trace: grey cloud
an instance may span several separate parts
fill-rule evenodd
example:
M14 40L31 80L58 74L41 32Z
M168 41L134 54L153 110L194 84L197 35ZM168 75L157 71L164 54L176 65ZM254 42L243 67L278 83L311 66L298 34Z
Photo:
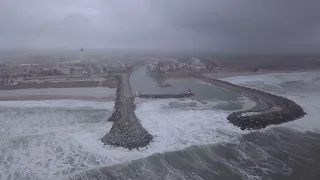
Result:
M0 48L15 47L53 48L75 47L82 46L96 48L167 49L209 49L216 52L225 51L314 51L319 49L320 41L319 35L320 25L318 8L320 4L319 0L263 0L259 1L255 0L147 0L128 1L124 0L94 0L90 1L82 0L30 0L26 1L16 0L2 0L0 4L0 23L1 27L0 38Z
M262 1L246 0L238 1L234 0L224 1L205 1L204 4L191 2L187 10L180 4L189 2L181 1L168 9L171 18L166 19L174 26L190 29L200 34L204 34L214 42L215 40L226 48L241 49L255 49L259 50L266 49L295 50L302 49L311 43L319 42L319 28L320 22L318 19L320 13L317 8L320 7L320 2L315 0L302 1L300 0L284 0L280 1L274 0Z

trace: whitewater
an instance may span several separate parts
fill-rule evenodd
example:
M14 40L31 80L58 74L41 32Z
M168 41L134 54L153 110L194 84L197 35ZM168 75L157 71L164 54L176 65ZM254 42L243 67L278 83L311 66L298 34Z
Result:
M243 146L243 140L250 141L246 138L259 134L258 138L279 132L278 128L284 128L302 133L310 132L319 134L320 128L319 116L320 96L318 91L320 87L320 73L288 73L226 78L224 80L238 84L263 90L292 99L306 110L307 116L295 121L277 126L272 126L260 131L243 131L229 123L226 119L227 115L232 112L219 107L227 105L230 101L212 100L205 102L194 99L174 99L158 100L136 99L137 108L136 113L142 124L156 139L147 147L130 151L122 148L105 146L99 139L110 130L112 123L106 121L113 111L114 101L98 102L70 100L32 101L0 101L0 179L66 179L80 173L79 178L90 179L90 169L97 173L96 169L107 167L108 172L117 177L138 179L144 175L160 179L162 173L166 173L167 179L184 178L184 174L188 174L184 168L191 162L185 161L185 165L174 166L168 159L162 158L170 155L172 160L180 156L178 152L183 152L185 158L194 159L201 159L199 152L208 159L216 159L215 163L221 163L228 168L219 170L229 171L240 174L241 179L259 179L269 172L276 172L281 171L288 174L293 173L293 168L266 151L261 146L250 142ZM251 169L241 168L241 161L232 161L232 153L244 162L256 157L256 170L263 171L262 175ZM245 97L238 97L236 102L241 105L239 110L253 107L256 103ZM127 170L131 164L147 163L150 168L143 166L145 171L143 173L136 167L134 171ZM166 164L168 169L162 171L151 167L163 167L149 159L155 156L156 160ZM269 162L270 156L274 160L261 170L259 163L264 161ZM235 146L229 158L218 149L224 147L225 154ZM189 176L194 178L203 179L201 172L196 171L201 174L194 173ZM210 166L207 162L197 163L198 167ZM132 178L134 172L138 174L137 178ZM285 145L286 140L280 139ZM117 168L121 168L122 175ZM215 151L210 147L214 145ZM229 149L229 144L233 144Z

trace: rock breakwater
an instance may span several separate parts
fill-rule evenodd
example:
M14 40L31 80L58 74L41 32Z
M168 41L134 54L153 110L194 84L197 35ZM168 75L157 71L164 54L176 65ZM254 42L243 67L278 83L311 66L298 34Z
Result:
M107 120L114 123L111 129L105 136L100 139L105 144L118 147L123 147L131 150L131 149L143 147L147 146L153 139L153 136L145 129L144 129L140 123L140 120L136 116L134 111L135 111L136 106L134 102L134 97L124 97L122 94L122 85L121 81L119 81L116 98L114 114L113 112L112 116Z
M119 119L122 119L122 115L121 110L122 107L121 102L121 82L119 77L118 79L118 83L116 93L116 98L115 102L114 111L111 116L108 120L110 122L116 122L118 118Z
M253 93L257 93L264 96L279 102L280 106L280 108L282 109L269 112L263 112L260 114L251 115L247 116L248 115L242 115L244 114L251 111L242 111L231 113L227 118L231 123L239 127L244 130L245 129L261 129L266 127L269 125L274 125L284 123L286 122L295 120L302 117L306 114L302 108L294 102L293 101L286 98L269 93L254 89L247 88Z
M267 103L270 107L266 110L260 111L256 111L246 110L242 111L234 112L227 116L227 120L236 126L240 127L242 130L247 129L261 129L266 127L269 125L274 125L283 123L295 120L302 117L306 114L304 110L297 104L293 101L283 97L259 90L237 85L232 83L216 79L213 79L202 76L200 76L201 79L208 82L243 93L248 96L257 99L259 99ZM252 115L246 115L249 113L255 113Z
M190 92L190 93L173 94L140 94L139 97L142 98L150 98L159 99L174 98L181 98L190 97L194 96L194 94Z

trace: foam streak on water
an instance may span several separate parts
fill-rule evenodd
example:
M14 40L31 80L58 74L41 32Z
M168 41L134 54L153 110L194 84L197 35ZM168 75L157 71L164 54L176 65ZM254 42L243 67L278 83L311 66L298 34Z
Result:
M275 179L290 174L294 177L299 177L298 167L308 169L313 172L315 160L319 160L320 156L316 156L319 139L318 133L320 129L319 116L320 96L317 90L320 83L318 74L293 74L281 74L228 78L225 80L260 89L292 99L305 109L308 115L296 121L276 126L271 126L266 129L257 132L243 131L231 124L225 119L230 112L219 110L215 106L223 102L210 102L204 103L188 99L176 99L156 100L136 99L137 106L136 113L142 124L156 139L146 148L130 151L126 149L104 146L99 139L110 130L112 124L106 121L113 110L114 102L90 102L66 100L52 101L0 102L0 179L62 179L84 170L79 179L89 179L115 176L124 179L139 179L144 178L163 179ZM247 98L239 98L240 103L246 108L254 106ZM110 166L140 158L143 159L120 165ZM89 168L94 171L86 172ZM96 167L107 167L100 169Z
M149 147L148 152L166 152L154 154L148 157L134 161L130 163L97 169L74 176L74 179L103 179L107 178L132 179L233 179L257 180L270 179L288 180L297 179L319 179L320 158L319 154L320 144L320 123L319 118L320 96L319 92L320 78L319 73L299 73L295 74L276 74L228 78L225 80L266 91L292 99L304 108L307 113L305 117L285 124L270 126L263 130L257 131L240 131L225 120L228 112L211 109L207 107L215 103L209 103L205 105L189 103L193 100L176 100L170 99L158 101L138 99L136 113L142 124L151 134L156 135L155 140Z
M155 140L146 148L131 151L121 148L105 146L101 143L100 138L111 129L112 124L106 121L113 110L114 102L92 102L69 100L43 101L28 101L0 102L0 140L2 145L0 149L0 177L5 179L11 177L19 179L58 179L67 177L76 172L98 167L112 165L148 156L156 153L183 149L190 146L222 141L235 137L239 133L244 133L226 121L227 112L213 110L211 107L216 103L211 103L203 104L194 100L149 100L137 99L137 108L136 113L142 124L149 132L155 136ZM196 106L176 108L171 108L170 103L186 104L196 102ZM238 100L244 104L249 99L241 98Z
M111 128L111 124L106 122L111 113L115 102L89 102L69 100L57 100L55 101L30 101L0 102L0 179L57 179L73 172L90 167L100 166L112 162L118 161L118 157L116 152L110 151L110 156L105 153L106 149L99 139Z
M182 149L191 146L211 143L228 140L236 135L244 132L235 127L226 120L228 112L209 109L205 109L209 106L198 104L189 108L183 107L178 108L170 107L170 103L190 103L189 100L179 100L169 99L153 101L155 100L136 99L138 109L137 107L136 113L142 124L151 134L155 135L155 139L150 147L156 149L160 152L176 150Z
M255 88L259 89L279 95L290 99L294 101L302 107L306 111L307 115L304 117L298 120L280 125L280 126L293 128L297 130L304 131L309 131L320 132L320 121L318 120L320 116L319 108L320 106L320 72L303 72L299 73L279 73L263 75L247 76L234 77L222 79L233 83Z

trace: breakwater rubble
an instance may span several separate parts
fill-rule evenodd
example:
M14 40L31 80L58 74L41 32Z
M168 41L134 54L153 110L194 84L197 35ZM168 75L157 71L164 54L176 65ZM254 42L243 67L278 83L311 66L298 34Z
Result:
M286 98L269 93L254 89L247 88L254 93L259 93L259 94L275 100L276 101L281 102L281 108L282 109L269 112L246 116L248 115L242 115L247 112L249 111L242 111L231 113L227 118L231 123L239 127L244 130L245 129L261 129L273 124L274 125L284 123L286 122L295 120L302 117L306 114L302 108L294 102L293 101Z
M116 98L115 103L114 110L110 118L108 118L108 121L111 122L116 122L118 118L119 119L122 119L121 106L122 108L121 101L121 88L120 77L118 80L119 82L117 86L116 94Z
M160 99L173 98L178 98L193 97L194 95L193 93L189 92L190 93L173 94L141 94L137 97L144 98L151 98L158 99L162 98Z
M112 127L108 133L103 137L102 136L101 140L104 144L119 147L123 147L131 150L135 148L145 147L153 140L153 136L145 129L144 129L140 123L140 120L136 116L134 111L135 111L136 106L134 102L134 97L122 97L122 88L120 80L119 82L116 98L115 106L115 110L111 117L107 120L114 122ZM126 113L124 114L124 110Z
M297 104L293 101L283 97L259 90L237 85L224 81L216 79L213 79L201 76L200 78L208 82L221 85L222 86L231 88L239 92L245 93L245 94L255 98L260 99L269 104L269 109L261 112L257 111L252 115L248 115L245 113L251 113L255 111L246 110L234 112L227 116L227 120L236 126L240 127L242 130L249 129L247 130L256 129L261 129L266 127L269 125L274 125L283 123L295 120L302 117L306 114L304 110ZM277 106L280 109L272 109Z

